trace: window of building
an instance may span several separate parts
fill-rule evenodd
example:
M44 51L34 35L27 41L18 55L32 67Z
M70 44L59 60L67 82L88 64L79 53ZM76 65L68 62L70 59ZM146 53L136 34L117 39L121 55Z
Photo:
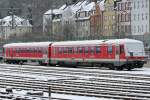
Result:
M144 20L144 14L142 12L142 20Z
M140 1L138 1L137 9L138 8L139 10L140 5Z
M145 5L146 8L148 8L148 4L149 4L148 0L146 0Z
M142 0L142 8L144 8L144 2Z
M140 20L140 14L138 14L138 20Z
M134 2L134 10L136 7L136 2Z
M142 33L143 31L143 24L142 26Z
M140 26L138 24L138 32L140 32Z
M145 14L145 18L147 21L148 17L148 13Z

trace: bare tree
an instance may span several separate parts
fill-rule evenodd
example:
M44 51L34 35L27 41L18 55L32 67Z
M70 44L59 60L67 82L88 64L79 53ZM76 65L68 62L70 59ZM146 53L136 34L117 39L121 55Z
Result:
M75 31L75 26L72 22L71 24L65 24L63 27L63 31L64 39L67 40L73 40L75 38L75 34L76 30Z

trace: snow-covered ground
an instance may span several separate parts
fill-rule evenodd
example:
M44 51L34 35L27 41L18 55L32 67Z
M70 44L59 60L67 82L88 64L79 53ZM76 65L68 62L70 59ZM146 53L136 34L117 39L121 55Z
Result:
M112 99L108 98L110 99L106 98L98 98L94 97L80 96L71 95L61 94L52 93L51 96L51 98L61 98L71 100L114 100L116 99ZM26 95L28 91L29 93L30 91L21 90L17 90L13 89L13 94L15 95L14 98L15 96L18 97L16 96L22 97L20 96L24 97L25 96L31 99L32 95L30 98L29 95ZM44 93L44 96L43 97L48 99L49 98L48 93ZM0 92L5 92L5 90L6 89L2 88L1 87ZM0 100L2 100L1 98ZM38 100L40 100L39 98Z
M29 65L22 65L22 66L18 65L19 66L22 67L21 69L20 67L20 72L12 73L10 73L0 72L1 75L6 75L19 76L23 77L27 80L30 80L31 77L31 80L41 80L45 81L50 80L55 80L64 79L66 80L68 78L69 81L69 78L73 78L72 77L68 77L53 76L54 77L47 76L40 74L23 73L23 68L23 66L30 67L32 68L33 66L32 67ZM126 76L131 76L132 74L136 76L138 74L146 75L150 75L150 67L143 67L145 68L134 69L131 71L119 71L111 70L95 69L82 69L81 70L88 71L90 71L88 70L95 72L93 71L98 72L106 72L110 73L108 72L120 73L120 75L123 73L125 73ZM94 97L80 96L73 95L59 94L53 93L51 94L52 98L59 98L75 100L114 100L116 99L112 99L98 98ZM74 74L72 75L78 79L79 80L72 80L75 81L88 81L92 78L103 78L103 77L93 76L79 75ZM113 80L132 81L132 80L132 79L117 78L117 77L114 79ZM27 92L25 91L13 91L17 94L20 93L18 94L23 95ZM74 68L71 68L71 70L73 70L75 72L81 69ZM35 67L42 68L46 68L48 67L41 66L37 66ZM110 77L110 78L105 77L104 78L108 80L113 78ZM46 93L43 94L45 95L43 96L48 97L48 94ZM142 81L140 80L133 80L134 81ZM65 70L65 69L69 69L67 68L61 68ZM6 67L4 67L3 66L1 70L4 70L2 69ZM13 66L17 66L17 65L10 65ZM5 65L7 66L7 64L2 64ZM58 67L54 67L54 69L56 68ZM142 82L146 82L148 81L144 81ZM0 78L1 80L3 77ZM137 76L140 77L140 76L141 75ZM67 74L65 75L67 76ZM119 75L118 73L117 75ZM120 84L122 84L121 82ZM1 88L0 90L2 90ZM142 76L141 77L142 79Z

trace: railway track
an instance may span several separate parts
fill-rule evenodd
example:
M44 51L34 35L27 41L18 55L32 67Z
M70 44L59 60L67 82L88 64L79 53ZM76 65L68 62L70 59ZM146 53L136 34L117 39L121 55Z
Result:
M81 95L97 97L113 98L118 99L126 99L145 100L149 100L150 98L149 93L150 95L150 75L140 74L134 74L127 72L122 72L105 70L89 69L91 70L85 69L64 68L55 67L33 66L22 65L24 66L14 65L8 65L2 64L0 67L1 71L0 76L1 76L0 81L0 87L12 86L17 89L26 89L28 90L35 89L47 92L48 90L48 86L52 86L52 92L55 93L71 94L76 95ZM46 79L41 79L44 78Z

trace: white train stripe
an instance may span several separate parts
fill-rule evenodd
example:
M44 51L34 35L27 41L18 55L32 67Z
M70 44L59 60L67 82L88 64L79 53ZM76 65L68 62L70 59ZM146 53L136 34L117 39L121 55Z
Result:
M110 62L114 61L118 61L119 60L113 59L89 59L75 58L51 58L51 60L65 61L73 61L86 62L94 62L94 61L98 62L101 61L99 62L108 61L112 61ZM120 59L119 61L128 61L125 59Z

